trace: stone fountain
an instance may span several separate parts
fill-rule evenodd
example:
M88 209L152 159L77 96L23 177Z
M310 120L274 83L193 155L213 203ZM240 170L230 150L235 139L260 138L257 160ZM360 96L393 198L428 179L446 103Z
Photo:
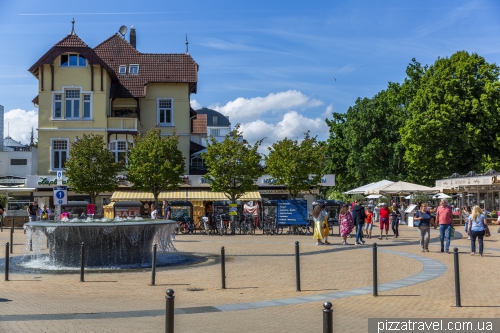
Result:
M81 244L84 243L85 261L85 267L145 267L151 264L153 244L157 244L159 251L172 252L176 251L171 241L171 234L177 222L168 220L94 220L90 219L84 220L73 219L67 222L30 222L25 224L27 239L31 241L32 251L30 255L36 258L48 255L41 250L47 245L50 265L62 267L79 267L81 258Z

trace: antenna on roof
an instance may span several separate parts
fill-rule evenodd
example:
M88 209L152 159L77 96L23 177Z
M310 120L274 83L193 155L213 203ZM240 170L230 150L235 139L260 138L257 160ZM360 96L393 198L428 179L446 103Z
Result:
M124 25L123 25L119 28L119 32L122 36L123 38L127 32L127 27Z
M73 35L75 35L74 27L75 21L73 17L72 22L72 29L70 34Z
M189 55L188 46L189 42L188 44L188 38L186 33L186 42L185 40L186 48L186 53L184 54Z

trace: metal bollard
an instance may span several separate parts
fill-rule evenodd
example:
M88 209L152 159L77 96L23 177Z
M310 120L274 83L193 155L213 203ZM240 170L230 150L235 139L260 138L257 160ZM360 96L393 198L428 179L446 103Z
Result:
M29 251L33 251L32 242L32 236L30 236L29 245Z
M152 268L151 285L154 286L155 284L156 266L156 260L157 248L157 244L154 244L153 248L152 261Z
M82 241L81 246L81 259L80 276L80 282L84 282L84 265L85 259L84 248L84 244Z
M11 228L10 237L10 253L13 254L13 238L14 228Z
M460 285L459 269L459 265L458 248L454 247L454 265L455 281L455 285L456 303L456 307L461 307Z
M295 255L296 273L296 291L300 292L301 290L300 271L300 260L299 243L297 240L295 243Z
M11 217L11 221L12 223L11 224L12 232L14 232L14 217Z
M323 310L323 333L333 333L333 316L332 303L330 302L325 302L323 305L324 309Z
M222 285L222 289L226 289L226 285L225 280L226 276L225 275L225 250L223 245L221 248L221 273Z
M5 277L4 281L9 281L9 262L10 264L9 255L9 242L6 243L5 263Z
M169 288L166 292L166 316L165 329L165 333L174 333L174 302L175 298L174 294L174 290L170 289Z
M373 296L378 296L378 285L377 266L377 243L374 243L373 246Z

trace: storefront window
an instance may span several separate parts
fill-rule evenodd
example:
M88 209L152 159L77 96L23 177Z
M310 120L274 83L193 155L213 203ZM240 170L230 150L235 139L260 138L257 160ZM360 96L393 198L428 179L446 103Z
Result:
M479 203L478 203L481 209L484 209L486 206L487 197L487 193L483 192L480 192L479 195Z

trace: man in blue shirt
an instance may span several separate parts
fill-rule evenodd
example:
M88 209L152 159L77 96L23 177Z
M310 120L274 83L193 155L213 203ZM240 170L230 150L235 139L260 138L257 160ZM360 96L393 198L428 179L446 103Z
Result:
M170 207L168 204L168 201L164 200L163 203L163 218L166 220L170 219L171 212Z

